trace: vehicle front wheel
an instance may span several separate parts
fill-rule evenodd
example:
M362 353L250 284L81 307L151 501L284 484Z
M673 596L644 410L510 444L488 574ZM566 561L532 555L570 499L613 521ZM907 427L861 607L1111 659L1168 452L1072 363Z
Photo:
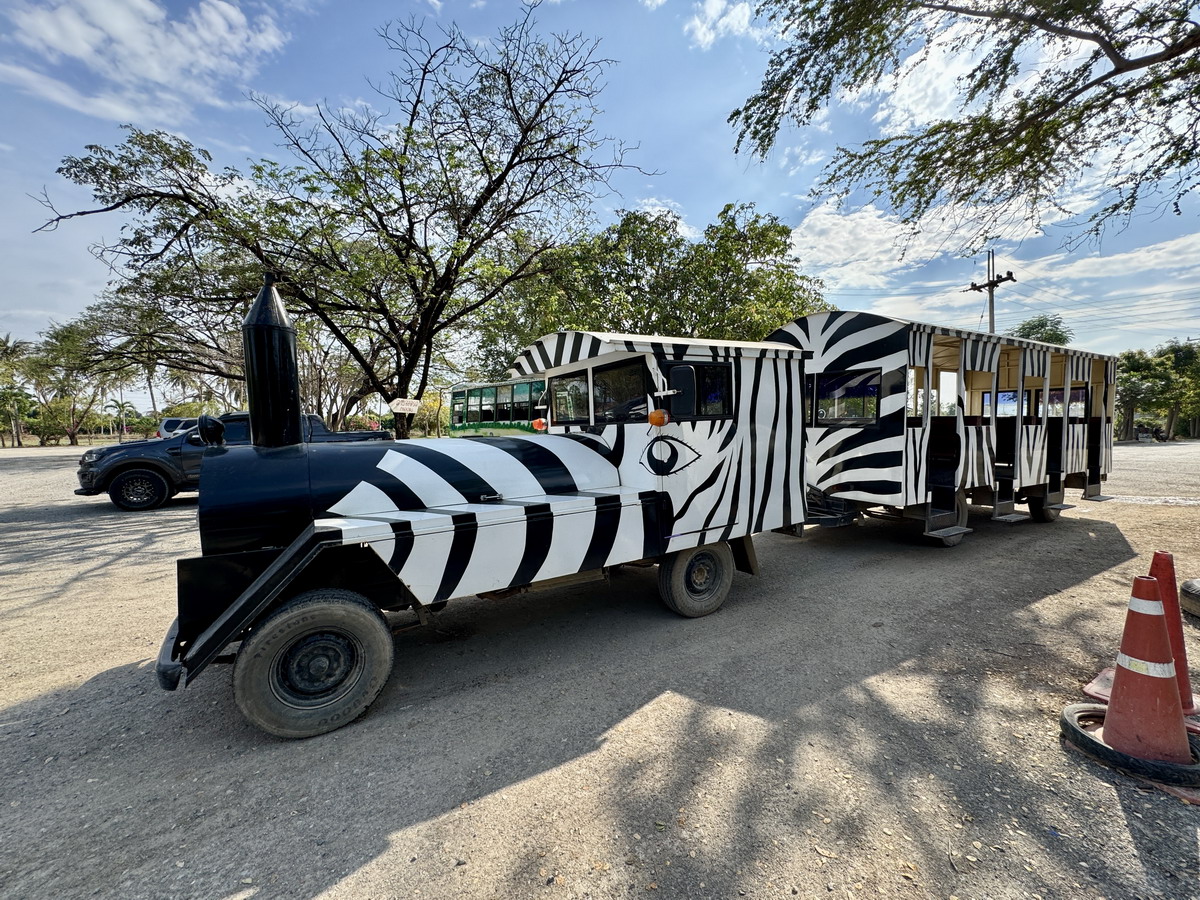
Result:
M347 590L319 589L302 594L265 618L242 644L235 661L233 683L236 702L248 720L265 731L284 738L305 738L337 729L361 716L384 688L393 667L394 647L391 631L379 610L361 595Z
M120 509L128 511L139 511L155 509L163 505L170 495L170 486L164 476L152 469L135 469L120 473L114 478L108 490L111 501Z
M733 554L728 544L723 542L670 553L659 565L659 590L664 603L674 612L687 617L701 617L715 612L724 602L732 585L734 566Z

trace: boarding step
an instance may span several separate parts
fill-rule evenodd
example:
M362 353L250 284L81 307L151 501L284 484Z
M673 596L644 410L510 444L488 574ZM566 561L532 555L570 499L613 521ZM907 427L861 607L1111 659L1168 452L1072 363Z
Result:
M1030 516L1026 514L1014 512L999 516L993 516L992 520L998 522L1006 524L1013 524L1029 520Z
M949 526L956 525L958 520L958 515L955 510L934 509L930 509L928 513L926 523L928 528L933 529L943 528Z
M936 538L945 538L972 533L973 529L963 526L955 525L934 530L925 531L924 536Z
M1075 508L1073 504L1058 503L1056 504L1047 504L1045 508L1060 510L1066 510ZM1102 498L1106 500L1110 498ZM1100 499L1099 497L1094 499Z
M1101 502L1115 499L1111 496L1097 494L1092 496L1082 496L1080 500L1084 500L1092 502Z

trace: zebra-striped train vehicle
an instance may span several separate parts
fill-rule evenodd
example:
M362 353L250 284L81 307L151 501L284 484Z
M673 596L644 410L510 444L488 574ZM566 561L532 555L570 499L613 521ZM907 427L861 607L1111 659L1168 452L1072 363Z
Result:
M1112 462L1115 357L1001 335L973 332L889 318L872 313L836 311L810 315L771 334L767 339L811 352L806 379L806 491L812 520L844 525L862 514L924 520L925 533L951 547L969 533L968 517L971 506L989 507L993 519L1009 523L1031 518L1039 522L1053 522L1065 507L1065 489L1080 489L1084 500L1105 500L1100 491ZM1015 510L1018 503L1028 506L1028 515Z
M250 446L223 446L219 420L205 419L199 428L206 443L198 511L202 556L178 563L178 616L164 642L156 668L162 688L186 685L235 644L233 684L237 704L252 723L277 736L304 737L330 731L360 716L381 692L393 665L393 639L385 611L412 609L422 624L447 601L472 594L500 598L534 587L602 579L612 566L657 562L660 593L667 606L684 616L709 615L725 601L735 570L757 572L751 534L805 523L802 418L805 351L786 344L706 341L570 332L544 336L515 362L516 375L545 375L545 434L342 444L302 444L293 334L274 287L266 285L243 326L252 435Z

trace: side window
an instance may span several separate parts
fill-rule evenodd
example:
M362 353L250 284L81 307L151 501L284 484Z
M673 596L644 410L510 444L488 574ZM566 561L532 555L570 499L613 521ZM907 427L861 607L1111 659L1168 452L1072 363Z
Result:
M632 421L645 421L648 415L647 396L652 390L648 371L644 360L637 359L595 369L592 377L595 424Z
M815 376L815 397L814 407L815 425L860 425L874 424L877 420L881 378L880 370L820 373Z
M697 365L697 415L703 417L728 417L732 415L732 367L723 365Z
M549 387L551 420L554 425L589 424L589 404L588 373L583 371L549 379Z
M733 413L732 367L723 364L688 363L696 372L696 407L688 414L687 418L729 418ZM665 366L665 371L669 381L671 366Z
M224 439L226 443L248 443L250 440L249 425L249 421L244 419L227 421L225 425Z

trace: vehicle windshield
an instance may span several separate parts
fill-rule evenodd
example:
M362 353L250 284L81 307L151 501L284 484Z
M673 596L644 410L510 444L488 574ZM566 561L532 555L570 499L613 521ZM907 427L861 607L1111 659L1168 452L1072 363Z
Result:
M654 390L644 358L638 358L618 363L554 377L549 380L547 390L550 400L551 422L556 425L589 424L598 424L646 420L650 408L648 396Z

